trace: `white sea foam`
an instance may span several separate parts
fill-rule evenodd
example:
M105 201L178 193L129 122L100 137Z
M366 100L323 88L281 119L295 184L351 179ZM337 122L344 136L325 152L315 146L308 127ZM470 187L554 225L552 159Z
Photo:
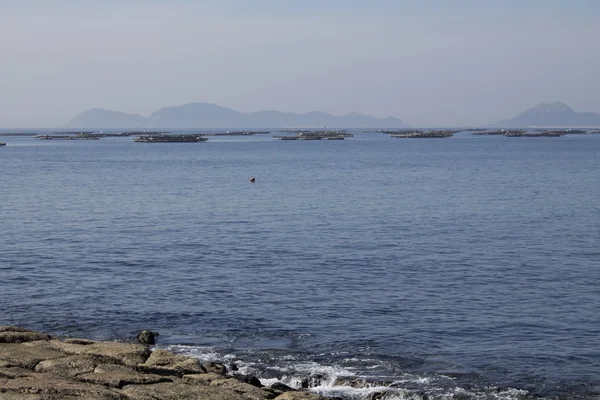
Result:
M509 389L500 390L496 387L467 389L456 386L453 378L441 375L420 375L405 373L392 379L379 379L362 377L354 368L334 364L327 365L312 361L300 360L289 354L249 353L237 354L223 352L212 346L201 347L195 346L171 345L164 348L174 352L194 357L203 362L221 362L234 366L240 374L257 376L263 385L270 386L279 382L296 389L304 388L312 392L331 397L339 397L349 400L364 400L377 393L377 398L383 400L420 400L429 398L444 399L453 399L458 397L475 400L520 400L529 392L523 390ZM376 369L378 365L376 359L369 359L374 364L361 366L362 370ZM343 362L358 362L366 360L354 357L341 360Z

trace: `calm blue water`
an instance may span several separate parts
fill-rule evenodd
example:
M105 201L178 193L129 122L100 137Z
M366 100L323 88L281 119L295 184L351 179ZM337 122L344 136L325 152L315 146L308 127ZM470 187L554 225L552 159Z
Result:
M265 135L249 137L211 137L209 142L190 144L147 144L131 142L131 138L107 138L96 141L41 141L26 137L3 137L6 147L0 147L0 324L22 325L54 334L112 339L133 338L140 328L160 331L160 345L201 358L230 362L268 383L277 380L300 387L303 378L314 391L358 400L375 391L387 391L387 398L518 398L528 394L545 397L592 398L600 393L600 135L530 138L481 137L463 133L448 139L392 139L384 134L360 134L343 141L284 142ZM371 382L354 390L334 379L347 376Z

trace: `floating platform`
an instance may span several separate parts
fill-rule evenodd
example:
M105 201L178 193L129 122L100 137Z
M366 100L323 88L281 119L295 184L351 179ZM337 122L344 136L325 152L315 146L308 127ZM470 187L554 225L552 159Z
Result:
M547 132L531 133L507 133L503 135L506 137L558 137L563 136L567 133L565 133L561 131L545 131Z
M345 136L341 135L335 136L318 136L314 135L306 136L300 135L297 135L293 136L274 136L274 138L282 140L344 140Z
M273 136L274 138L282 140L343 140L348 137L353 137L353 134L349 133L344 130L337 130L329 131L325 130L315 131L307 131L305 130L300 132L293 136L288 135L278 136Z
M433 131L427 131L421 132L417 131L408 133L404 133L390 134L390 137L397 138L445 138L452 137L456 131L440 130L435 130Z
M267 134L271 132L269 131L227 131L225 132L212 132L202 133L203 136L249 136L259 134Z
M228 131L226 132L205 133L204 136L246 136L259 135L263 135L267 133L270 133L270 131Z
M34 136L34 138L42 140L99 140L101 136L95 135L86 134L84 135L74 135L76 136L70 135L42 135Z
M527 130L521 129L514 129L510 130L502 129L500 130L492 130L472 132L473 135L498 135L508 137L556 137L573 134L585 134L592 133L592 130L576 129L531 129Z
M39 133L31 132L0 132L0 136L34 136L39 135Z
M209 140L201 135L144 135L133 139L133 142L152 143L179 143L184 142L188 143L193 142L203 142Z
M490 130L476 131L471 133L474 135L478 135L478 136L482 135L497 136L505 136L510 133L518 134L519 133L524 133L524 131L522 130L507 130L501 129L503 130Z

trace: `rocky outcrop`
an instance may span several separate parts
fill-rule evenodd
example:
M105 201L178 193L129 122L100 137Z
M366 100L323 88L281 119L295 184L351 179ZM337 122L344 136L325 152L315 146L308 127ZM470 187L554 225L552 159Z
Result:
M153 351L145 363L138 364L137 369L142 372L162 375L183 377L183 375L190 374L199 374L207 372L205 368L201 366L198 360L191 358L173 354L167 351L158 349L158 350Z
M227 372L227 368L222 364L211 362L207 362L209 363L205 363L202 365L204 369L208 372L212 372L221 375L225 375Z
M155 337L159 335L158 333L147 330L143 330L137 335L137 339L141 344L150 345L154 345L155 343Z
M0 326L0 337L5 338L0 344L0 400L205 400L325 400L320 396L301 391L286 391L287 387L261 387L260 381L255 377L239 375L229 376L224 364L208 363L203 366L195 359L178 355L159 349L153 351L141 344L93 341L88 339L72 339L58 340L44 334L17 327Z
M5 367L18 367L33 370L41 361L64 357L64 353L44 347L35 345L38 342L30 342L32 343L20 344L0 344L0 363L3 363Z
M49 340L52 338L48 335L36 332L30 331L26 329L19 327L8 326L0 327L0 343L18 343L29 342L39 340Z
M150 355L150 351L145 345L130 343L105 342L89 341L82 345L80 340L76 343L70 342L65 342L57 340L51 340L46 342L48 348L72 355L88 355L104 357L112 360L113 363L134 367L146 361Z

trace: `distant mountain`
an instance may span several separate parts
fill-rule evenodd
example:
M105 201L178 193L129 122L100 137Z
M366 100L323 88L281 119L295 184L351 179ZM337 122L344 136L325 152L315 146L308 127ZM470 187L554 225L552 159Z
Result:
M88 127L99 128L119 128L123 127L132 128L146 128L148 124L147 118L143 117L138 114L128 114L120 112L97 108L93 108L77 115L67 124L66 128L84 128Z
M350 113L343 116L336 116L323 112L314 111L302 114L273 111L264 111L249 113L244 113L210 103L191 103L187 105L164 107L154 112L148 117L103 109L91 109L77 115L67 124L65 128L115 128L130 129L187 128L204 128L208 129L221 128L225 129L287 127L319 127L342 128L399 128L408 127L401 120L393 117L381 118L355 113Z
M580 126L600 126L600 114L591 112L577 112L562 102L554 102L552 103L542 103L532 108L527 110L513 118L500 121L499 125L504 126L517 126L521 127L534 126L567 126L571 127Z

